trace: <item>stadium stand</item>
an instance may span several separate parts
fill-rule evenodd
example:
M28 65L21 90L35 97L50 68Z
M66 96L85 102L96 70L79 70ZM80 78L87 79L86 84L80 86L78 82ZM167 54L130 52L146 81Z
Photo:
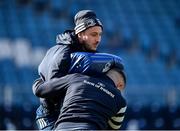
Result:
M73 28L73 17L76 12L82 9L93 9L102 20L104 27L104 32L102 42L99 49L102 52L112 53L121 56L124 60L128 80L126 90L124 94L128 101L128 109L124 124L122 129L142 129L146 130L153 129L157 130L180 129L180 50L180 0L125 0L114 0L110 1L102 0L69 0L65 1L61 0L1 0L0 3L0 130L11 129L19 129L23 130L34 129L38 129L34 123L35 111L38 105L38 100L33 95L31 89L32 82L38 77L37 69L40 62L45 54L47 49L55 44L55 36L68 28Z

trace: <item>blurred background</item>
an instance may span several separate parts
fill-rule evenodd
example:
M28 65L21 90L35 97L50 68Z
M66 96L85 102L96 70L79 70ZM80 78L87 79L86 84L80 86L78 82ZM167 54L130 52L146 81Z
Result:
M127 114L123 125L123 129L131 130L134 129L146 130L153 129L157 130L180 129L180 40L180 0L112 0L110 1L104 0L18 0L0 0L0 129L6 130L25 129L38 129L34 123L35 115L35 111L39 104L38 100L32 93L31 86L33 82L38 76L37 69L47 50L49 48L55 44L56 35L63 32L66 29L74 29L73 17L79 10L86 9L91 9L95 11L102 22L104 26L103 38L99 50L103 52L115 54L120 56L124 59L127 76L127 86L124 95L126 97L128 104Z

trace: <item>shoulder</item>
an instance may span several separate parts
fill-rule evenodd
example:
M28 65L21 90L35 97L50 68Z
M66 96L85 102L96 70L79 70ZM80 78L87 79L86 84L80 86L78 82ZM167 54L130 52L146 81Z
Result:
M72 74L68 74L68 75L70 82L74 82L81 81L79 82L83 81L82 82L84 81L82 80L89 79L92 77L82 74L78 73L74 73Z
M49 51L57 51L66 49L70 49L70 46L68 45L62 45L56 44L58 45L55 45L48 50Z
M69 76L71 76L73 78L87 78L87 79L91 77L84 74L76 73L72 73L74 74L69 74Z
M54 46L49 49L48 50L46 54L47 55L57 55L58 53L58 55L62 54L60 55L70 54L72 52L69 46L67 45L56 45Z

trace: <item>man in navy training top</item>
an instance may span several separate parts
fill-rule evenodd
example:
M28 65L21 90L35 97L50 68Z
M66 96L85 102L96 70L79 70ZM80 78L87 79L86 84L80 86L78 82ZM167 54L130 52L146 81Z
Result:
M63 77L59 78L55 78L47 82L39 81L33 89L36 96L44 98L50 98L53 96L62 96L59 98L64 98L64 100L59 117L54 127L55 130L99 130L116 129L120 129L121 125L123 121L126 108L126 100L122 97L121 92L124 88L126 79L124 74L121 69L113 68L106 73L106 75L102 74L98 74L93 76L89 76L82 74L76 73L67 75Z

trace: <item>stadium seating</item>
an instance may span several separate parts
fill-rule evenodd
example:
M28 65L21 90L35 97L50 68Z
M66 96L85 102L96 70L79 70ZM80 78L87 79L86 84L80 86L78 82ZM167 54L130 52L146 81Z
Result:
M90 0L68 0L65 2L62 0L2 0L0 3L0 86L0 129L34 129L38 128L33 123L35 110L38 105L38 99L32 93L31 86L33 82L38 76L38 66L46 52L48 48L55 44L56 35L62 32L66 29L74 29L73 17L76 12L82 9L91 9L95 11L103 23L104 31L102 43L98 49L102 52L112 53L122 57L124 61L127 75L127 84L126 91L123 93L127 99L129 106L127 115L123 129L174 129L180 129L180 76L179 78L180 70L180 36L180 13L180 1L176 0L136 0L116 0L108 1L98 0L94 1ZM25 106L30 107L26 110Z

